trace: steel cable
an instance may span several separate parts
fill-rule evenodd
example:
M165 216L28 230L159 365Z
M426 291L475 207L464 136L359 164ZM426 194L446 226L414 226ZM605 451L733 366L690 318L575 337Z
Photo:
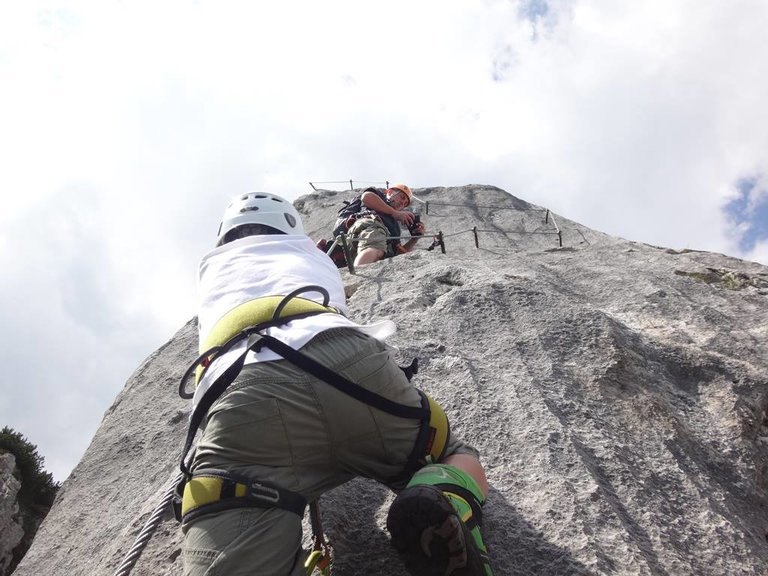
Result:
M163 496L162 500L155 509L137 537L133 545L126 555L122 563L115 571L113 576L128 576L134 567L150 539L160 522L166 508L170 503L175 493L176 486L184 474L179 473L173 481L171 485Z

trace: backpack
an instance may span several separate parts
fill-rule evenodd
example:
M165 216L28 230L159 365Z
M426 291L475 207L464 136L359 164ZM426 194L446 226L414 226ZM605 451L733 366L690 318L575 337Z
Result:
M371 187L366 189L359 195L354 198L350 201L344 201L344 205L338 212L336 221L332 233L334 238L342 233L346 233L357 218L363 213L368 213L371 211L362 204L362 196L365 192L378 190L375 188Z

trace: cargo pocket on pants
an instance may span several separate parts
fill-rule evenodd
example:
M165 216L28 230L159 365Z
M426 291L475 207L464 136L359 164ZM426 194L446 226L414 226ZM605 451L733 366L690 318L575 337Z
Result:
M230 461L247 464L252 463L266 466L283 467L292 465L292 452L284 420L279 407L278 400L272 398L252 401L246 401L232 405L232 401L237 399L228 397L223 406L214 408L210 416L198 448L198 453L202 454L209 450ZM237 391L232 396L240 395Z

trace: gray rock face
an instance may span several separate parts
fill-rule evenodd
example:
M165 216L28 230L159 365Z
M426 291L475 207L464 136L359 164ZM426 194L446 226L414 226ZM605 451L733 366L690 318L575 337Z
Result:
M422 366L415 382L443 404L455 431L481 450L491 486L483 527L497 575L764 575L768 569L768 337L768 267L711 253L677 252L607 236L555 215L563 247L547 212L490 186L417 189L429 232L444 231L446 250L421 250L343 274L353 317L364 322L387 317L396 320L400 331L392 338L404 362L418 355ZM139 367L107 413L88 451L65 484L16 575L104 575L113 573L175 473L189 407L176 396L177 382L197 350L194 319ZM406 574L389 546L384 523L392 495L374 483L361 478L326 495L321 502L325 528L336 550L335 575ZM181 575L180 532L168 514L132 572L137 575ZM352 194L321 191L297 200L311 237L326 236L340 203ZM472 228L480 230L476 248Z
M13 558L13 551L23 538L24 533L22 523L19 517L19 507L17 496L22 484L13 475L16 465L15 457L9 453L1 453L0 458L0 576L4 576L7 572Z

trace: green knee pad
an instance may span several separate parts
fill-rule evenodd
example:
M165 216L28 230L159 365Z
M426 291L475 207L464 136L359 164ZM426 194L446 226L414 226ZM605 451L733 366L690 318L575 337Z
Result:
M395 499L388 513L387 526L392 536L392 544L401 554L410 573L419 576L449 573L471 576L493 576L487 549L481 536L482 506L485 499L477 482L468 474L459 468L445 464L430 464L418 470ZM456 537L461 538L465 551L456 547Z
M407 487L418 485L431 485L439 487L444 491L450 492L447 497L453 496L466 496L467 491L474 499L478 506L482 506L485 499L479 486L475 480L469 474L458 468L447 464L432 464L422 468L415 473L407 485ZM451 493L451 487L457 487L457 493Z
M445 464L432 464L422 468L414 474L407 486L430 485L440 489L456 511L458 516L468 528L476 546L487 559L487 550L480 531L481 517L481 507L484 503L485 499L477 482L467 473L453 466ZM486 574L492 574L490 567L487 563L485 569Z

